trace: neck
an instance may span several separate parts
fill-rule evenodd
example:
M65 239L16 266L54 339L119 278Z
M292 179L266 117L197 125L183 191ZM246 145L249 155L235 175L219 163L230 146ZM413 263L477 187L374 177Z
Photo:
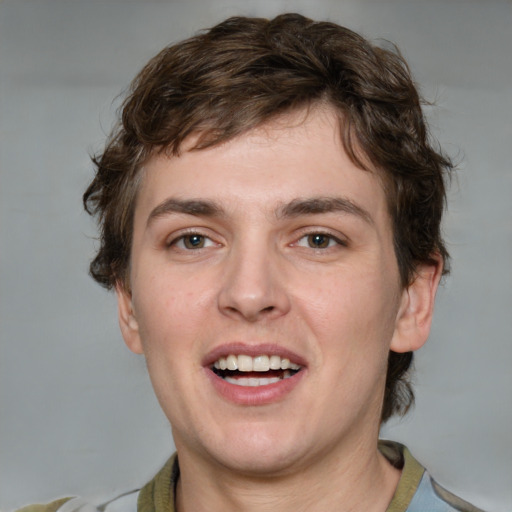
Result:
M222 466L211 467L204 465L204 459L197 460L185 451L185 455L178 449L180 465L180 477L176 491L176 512L236 512L250 512L272 510L272 512L295 512L299 510L307 510L311 512L334 510L345 512L363 511L368 512L384 512L392 498L400 477L400 471L394 468L380 453L376 443L360 443L347 452L335 450L325 454L313 463L309 462L296 471L270 475L250 475L231 470Z

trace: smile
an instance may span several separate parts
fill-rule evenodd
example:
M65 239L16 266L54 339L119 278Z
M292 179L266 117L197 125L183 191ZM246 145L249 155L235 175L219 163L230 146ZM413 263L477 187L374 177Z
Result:
M260 355L253 357L243 354L239 355L231 354L226 357L220 357L213 364L211 368L214 373L228 383L244 387L257 387L270 385L291 377L301 370L301 366L290 361L290 359L276 355Z

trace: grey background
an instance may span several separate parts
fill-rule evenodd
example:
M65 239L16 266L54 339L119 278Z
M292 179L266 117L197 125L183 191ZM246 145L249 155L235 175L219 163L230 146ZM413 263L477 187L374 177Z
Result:
M489 511L512 511L512 270L512 174L510 170L512 158L512 5L511 1L427 0L206 1L2 0L0 6L0 506L3 511L29 503L77 494L101 500L146 483L173 450L170 429L152 394L142 358L129 354L118 332L114 297L101 289L87 275L87 266L94 249L95 226L81 210L81 195L93 172L87 154L99 150L110 127L117 102L112 102L146 60L165 45L235 14L272 16L283 11L297 11L316 18L328 18L374 38L386 38L400 44L426 96L438 104L429 110L435 133L447 150L461 161L458 180L453 184L445 230L453 258L453 274L440 293L432 337L416 358L417 406L409 417L386 426L382 435L405 442L443 485Z

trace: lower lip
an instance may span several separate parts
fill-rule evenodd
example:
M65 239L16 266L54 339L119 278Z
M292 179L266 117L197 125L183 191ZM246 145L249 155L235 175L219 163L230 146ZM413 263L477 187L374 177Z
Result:
M278 382L262 386L241 386L227 382L216 374L209 368L205 368L206 374L217 393L227 400L236 404L253 406L271 404L279 401L293 391L303 377L305 370L303 369L288 378L282 379Z

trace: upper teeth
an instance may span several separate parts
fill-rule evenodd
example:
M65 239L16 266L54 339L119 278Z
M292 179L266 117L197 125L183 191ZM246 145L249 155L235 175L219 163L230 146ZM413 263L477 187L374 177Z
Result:
M271 370L284 370L288 369L295 370L300 370L300 365L293 363L287 358L282 358L277 355L261 355L256 357L252 357L247 355L235 355L231 354L226 357L227 358L221 357L213 363L214 368L222 370L237 370L243 372L250 372L254 371L259 372L263 372Z

